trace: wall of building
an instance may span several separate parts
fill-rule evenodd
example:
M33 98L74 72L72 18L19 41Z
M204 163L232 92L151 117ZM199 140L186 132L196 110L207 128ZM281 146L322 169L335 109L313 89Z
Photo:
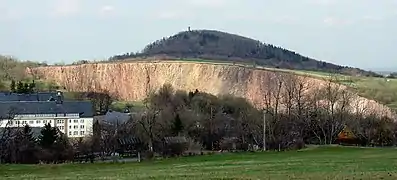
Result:
M31 127L44 127L44 125L49 123L53 127L58 127L58 129L69 137L74 138L79 137L83 137L87 136L92 135L93 118L81 117L77 114L28 114L24 115L19 115L15 116L13 120L5 119L0 120L0 127L8 127L6 126L15 127L22 127L27 124Z
M65 123L65 131L68 137L82 137L92 135L93 118L71 118L67 120L69 122Z

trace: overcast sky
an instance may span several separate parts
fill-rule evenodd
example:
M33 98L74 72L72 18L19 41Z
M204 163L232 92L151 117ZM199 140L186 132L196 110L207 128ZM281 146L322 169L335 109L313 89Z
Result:
M384 68L397 67L397 55L396 51L397 39L397 0L141 0L0 0L0 54L11 55L23 60L33 60L50 62L70 62L81 59L103 59L116 54L141 50L147 44L162 37L169 36L186 29L189 25L194 29L214 29L247 36L267 43L274 44L310 57L338 64L366 68Z

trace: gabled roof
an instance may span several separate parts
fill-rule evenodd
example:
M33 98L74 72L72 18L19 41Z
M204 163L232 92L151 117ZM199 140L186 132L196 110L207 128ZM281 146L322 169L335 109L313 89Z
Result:
M131 117L129 114L130 113L124 113L112 111L111 113L110 111L106 113L103 118L103 122L109 124L114 125L118 124L122 124L128 121Z
M345 126L342 130L338 135L338 139L355 139L356 137L353 132L349 127Z
M186 143L187 141L186 137L182 136L174 136L170 137L164 137L164 139L163 139L166 144L179 143Z
M132 136L127 137L119 138L118 141L120 145L134 145L142 143L140 139L136 137Z
M65 101L59 105L54 101L0 101L0 117L7 118L10 114L54 114L75 113L79 113L81 117L93 117L93 107L92 102L88 101Z

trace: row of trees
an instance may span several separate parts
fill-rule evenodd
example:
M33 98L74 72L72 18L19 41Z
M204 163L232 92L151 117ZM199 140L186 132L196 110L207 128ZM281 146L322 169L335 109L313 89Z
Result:
M18 81L17 83L13 80L12 79L10 86L10 92L15 93L23 94L27 94L34 93L35 91L36 85L34 81L34 79L31 83L27 82Z
M1 146L0 153L0 163L36 163L43 162L45 163L62 162L73 159L73 149L66 136L62 133L56 128L50 126L50 124L46 124L42 129L39 136L35 137L32 131L32 128L26 125L22 128L16 128L8 127L3 130L0 139Z
M145 101L146 107L144 111L133 116L130 121L117 127L109 127L101 132L103 137L101 146L110 151L117 149L117 145L108 142L115 142L115 138L120 138L127 135L137 137L143 140L147 146L147 150L159 153L163 151L161 144L166 137L180 136L187 137L190 141L206 150L215 150L234 149L247 150L255 146L263 147L263 113L266 117L266 145L268 149L293 149L300 148L307 144L332 144L338 142L338 135L344 127L348 127L354 131L356 144L376 146L388 146L396 144L396 125L389 115L380 109L370 109L357 100L353 93L342 86L334 83L338 80L332 78L317 89L310 89L311 85L307 79L285 74L276 74L265 81L268 88L261 90L264 94L264 109L257 109L249 103L246 99L225 95L217 97L213 95L198 91L192 92L176 91L169 85L165 85L156 93L151 94Z

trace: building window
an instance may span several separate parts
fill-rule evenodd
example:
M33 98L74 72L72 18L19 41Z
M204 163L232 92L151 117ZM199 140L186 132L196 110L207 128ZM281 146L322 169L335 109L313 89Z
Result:
M64 126L59 126L60 131L61 130L64 130Z
M71 133L73 132L69 131L69 136L73 134Z
M68 117L78 117L78 114L73 113L71 114L67 114Z
M40 120L36 120L36 124L40 124L42 122Z
M69 120L69 123L72 123L72 120Z
M84 120L82 119L81 118L80 123L84 123Z
M80 125L80 128L83 129L85 128L84 125Z
M74 125L74 129L78 129L78 125Z
M78 120L74 120L74 123L78 123Z
M80 135L84 135L86 133L84 131L80 131Z
M72 126L70 124L69 129L72 129Z
M8 121L9 125L13 125L13 121L10 120Z
M43 120L43 124L44 122L46 125L47 121L48 120Z
M28 124L27 123L27 121L22 121L22 125Z
M33 124L35 122L33 121L29 121L29 124Z
M78 135L78 131L74 131L73 134L74 135Z
M63 124L64 122L64 120L57 120L57 123Z

